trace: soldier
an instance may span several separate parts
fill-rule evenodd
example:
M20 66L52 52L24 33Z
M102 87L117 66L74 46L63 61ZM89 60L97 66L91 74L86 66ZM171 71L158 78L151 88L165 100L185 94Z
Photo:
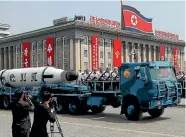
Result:
M94 81L97 80L98 80L98 74L97 69L96 67L90 75L90 78L92 82L90 84L91 90L95 89L94 88ZM95 82L95 84L96 84L96 83Z
M120 80L118 72L118 68L116 67L114 67L112 75L112 80L114 81L113 84L113 90L119 89L119 80Z
M105 81L109 81L110 79L110 73L111 75L110 70L110 69L111 68L107 67L104 75L104 79ZM105 82L104 84L105 90L109 90L110 84L110 82Z
M103 90L103 82L100 81L104 81L104 76L105 72L103 68L101 67L99 72L98 73L98 90L101 90L99 91Z

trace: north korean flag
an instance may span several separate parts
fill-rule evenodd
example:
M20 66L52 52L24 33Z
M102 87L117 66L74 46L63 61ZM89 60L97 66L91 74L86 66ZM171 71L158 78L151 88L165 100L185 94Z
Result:
M147 18L142 15L139 11L132 7L126 5L122 5L122 21L124 26L122 27L126 30L136 32L144 33L148 34L153 35L152 22L152 18Z

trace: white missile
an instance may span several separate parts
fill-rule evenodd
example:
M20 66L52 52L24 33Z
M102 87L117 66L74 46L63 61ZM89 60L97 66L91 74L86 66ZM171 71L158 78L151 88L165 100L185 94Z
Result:
M67 71L60 69L59 69L52 67L39 67L37 68L26 68L3 70L0 71L0 87L4 86L19 87L27 87L36 86L40 86L44 83L49 84L59 84L66 81L72 81L77 79L78 77L78 73L73 71Z

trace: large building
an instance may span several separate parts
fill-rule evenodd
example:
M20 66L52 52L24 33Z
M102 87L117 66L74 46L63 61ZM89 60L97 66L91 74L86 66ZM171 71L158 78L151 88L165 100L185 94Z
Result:
M75 18L74 20L70 20L65 19L62 24L58 24L55 22L53 26L16 35L10 36L0 39L0 69L8 69L26 67L39 67L43 66L50 65L67 70L69 69L78 71L88 68L92 69L92 68L101 66L106 67L114 67L117 62L116 58L120 57L122 63L125 62L132 62L151 61L162 60L162 57L160 57L160 48L163 44L165 54L163 60L174 62L175 57L174 52L174 48L178 49L177 58L178 69L183 71L184 67L184 52L185 42L181 40L175 40L163 38L158 37L153 35L149 35L122 30L120 27L113 27L105 25L90 23L93 21L85 21L85 19L81 19ZM121 46L120 52L113 48L118 46L118 39Z
M10 35L10 32L6 31L9 30L10 26L11 25L5 24L1 24L0 22L0 38L6 37L6 36Z

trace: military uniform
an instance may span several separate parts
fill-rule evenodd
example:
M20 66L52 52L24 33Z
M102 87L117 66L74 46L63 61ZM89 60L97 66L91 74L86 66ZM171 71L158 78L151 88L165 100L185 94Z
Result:
M119 79L118 71L116 69L115 72L114 70L112 74L113 86L113 90L115 90L119 89L119 83L120 77Z

